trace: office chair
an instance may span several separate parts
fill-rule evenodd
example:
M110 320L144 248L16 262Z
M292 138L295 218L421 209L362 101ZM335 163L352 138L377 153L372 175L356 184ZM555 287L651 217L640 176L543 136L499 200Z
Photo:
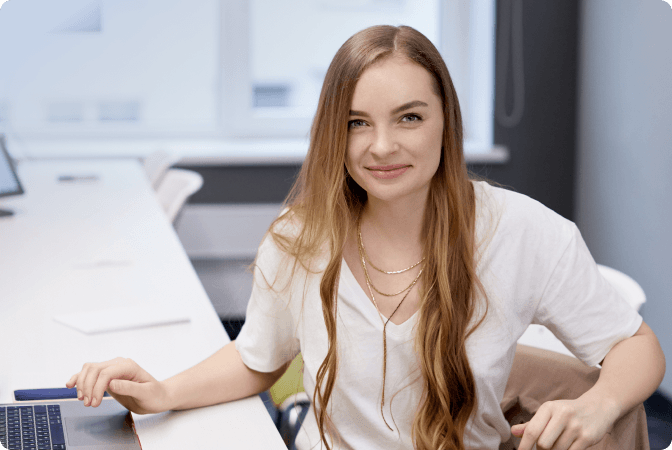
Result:
M572 400L579 397L593 386L599 377L601 368L587 366L576 358L545 349L518 344L512 368L500 406L508 423L514 425L529 422L543 402L563 399ZM649 450L648 430L645 410L642 402L618 420L601 441L588 448L592 450ZM500 445L499 450L514 450L518 448L521 439L512 435L510 439Z
M164 150L158 150L143 159L143 168L149 179L153 189L157 190L163 178L170 167L180 159L178 157Z
M610 267L598 264L598 268L600 272L605 278L635 310L639 311L641 305L645 303L646 299L645 293L639 284L633 279L627 275L617 270Z
M188 198L200 189L203 183L203 178L197 172L181 169L169 169L165 174L162 179L156 190L159 201L163 208L170 222L174 223L181 209L186 202Z
M279 414L277 426L279 432L289 450L296 450L295 441L300 428L309 411L310 405L310 398L306 392L300 392L287 398L279 408Z

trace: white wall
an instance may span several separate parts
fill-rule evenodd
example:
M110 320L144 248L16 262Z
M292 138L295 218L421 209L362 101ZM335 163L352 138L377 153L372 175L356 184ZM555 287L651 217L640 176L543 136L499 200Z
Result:
M668 371L661 387L668 395L672 393L672 331L672 8L661 0L583 0L581 7L580 71L579 77L577 223L597 261L621 270L636 279L646 292L647 300L641 311L645 321L658 336L668 361Z

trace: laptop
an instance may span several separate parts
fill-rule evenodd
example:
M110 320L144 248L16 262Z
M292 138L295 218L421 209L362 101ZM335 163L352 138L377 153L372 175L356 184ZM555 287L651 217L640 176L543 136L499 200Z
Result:
M24 402L0 404L0 441L5 448L15 450L142 450L135 430L130 412L115 400L111 398L104 398L98 407L85 407L81 401L75 400Z
M14 163L6 149L5 144L4 135L0 134L0 197L24 194L23 188L20 182L15 169ZM0 209L0 217L6 216L10 216L14 213L10 210L6 210Z

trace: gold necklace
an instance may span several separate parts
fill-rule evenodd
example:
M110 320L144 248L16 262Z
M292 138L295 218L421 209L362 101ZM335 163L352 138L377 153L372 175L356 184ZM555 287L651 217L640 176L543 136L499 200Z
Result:
M390 316L386 321L382 318L384 317L380 311L372 291L372 287L366 266L366 262L361 250L361 247L359 247L360 251L360 258L365 275L366 283L368 288L371 295L372 300L377 311L385 327L392 317L396 312L410 292L412 288L418 281L419 277L416 277L412 283L406 288L402 292L407 291L406 293Z
M387 271L380 269L374 265L366 253L365 249L364 251L364 255L370 266L379 272L390 275L393 274L398 274L406 272L414 268L423 262L425 258L423 257L422 259L411 266L405 269L400 270L396 271Z
M415 267L424 261L424 256L421 260L410 267L399 271L392 271L388 272L375 268L366 253L361 233L361 219L358 223L358 246L360 250L360 256L363 261L367 261L374 269L387 274L396 274L405 272ZM365 263L363 266L367 283L378 293L384 296L392 297L400 294L411 288L419 279L424 269L421 269L410 285L397 292L392 294L384 293L376 288L370 278L366 269Z
M385 386L386 378L386 355L387 351L386 338L386 329L387 325L399 308L419 279L419 274L409 287L406 288L406 293L392 313L385 322L375 299L366 266L366 259L364 255L363 242L361 239L361 223L358 219L358 229L359 235L358 248L363 269L368 289L375 307L383 324L383 348L384 352L383 367L383 379L381 399L381 415L386 426L392 431L394 431L387 422L384 416Z
M371 267L378 271L389 275L394 274L398 274L406 272L412 269L422 263L425 259L425 256L419 261L409 267L405 269L394 271L386 271L379 268L374 265L368 256L364 247L363 242L361 235L361 221L358 221L358 232L359 240L364 256L368 262ZM383 295L388 295L382 293L377 291ZM397 294L393 294L389 296L395 295L399 295ZM400 294L403 290L399 292Z

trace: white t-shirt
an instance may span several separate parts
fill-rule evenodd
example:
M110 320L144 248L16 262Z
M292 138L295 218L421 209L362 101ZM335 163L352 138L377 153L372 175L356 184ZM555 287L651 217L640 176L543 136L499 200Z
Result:
M464 442L467 449L495 449L511 435L500 405L513 361L517 340L531 323L546 325L580 360L590 366L597 365L617 342L634 335L643 320L600 274L576 226L529 197L491 186L483 182L474 182L477 201L477 273L487 292L489 307L487 318L466 341L467 353L476 382L478 403L465 431ZM394 431L390 431L381 417L380 407L382 387L382 323L374 306L343 260L338 288L338 326L337 330L339 365L336 383L328 406L331 418L342 439L337 449L384 448L388 450L413 448L411 436L412 421L422 393L418 359L413 347L414 334L418 313L400 325L387 324L387 367L384 415ZM327 261L316 261L310 273L298 268L289 284L280 282L270 291L264 279L273 281L279 269L287 270L292 264L269 236L260 246L254 284L245 323L236 341L236 346L245 364L253 370L268 372L276 370L301 351L304 362L304 387L309 395L313 395L317 371L326 354L328 341L319 292L319 282ZM296 442L299 449L321 448L316 421L312 409L307 415ZM479 320L483 313L483 303L479 302L473 321Z

